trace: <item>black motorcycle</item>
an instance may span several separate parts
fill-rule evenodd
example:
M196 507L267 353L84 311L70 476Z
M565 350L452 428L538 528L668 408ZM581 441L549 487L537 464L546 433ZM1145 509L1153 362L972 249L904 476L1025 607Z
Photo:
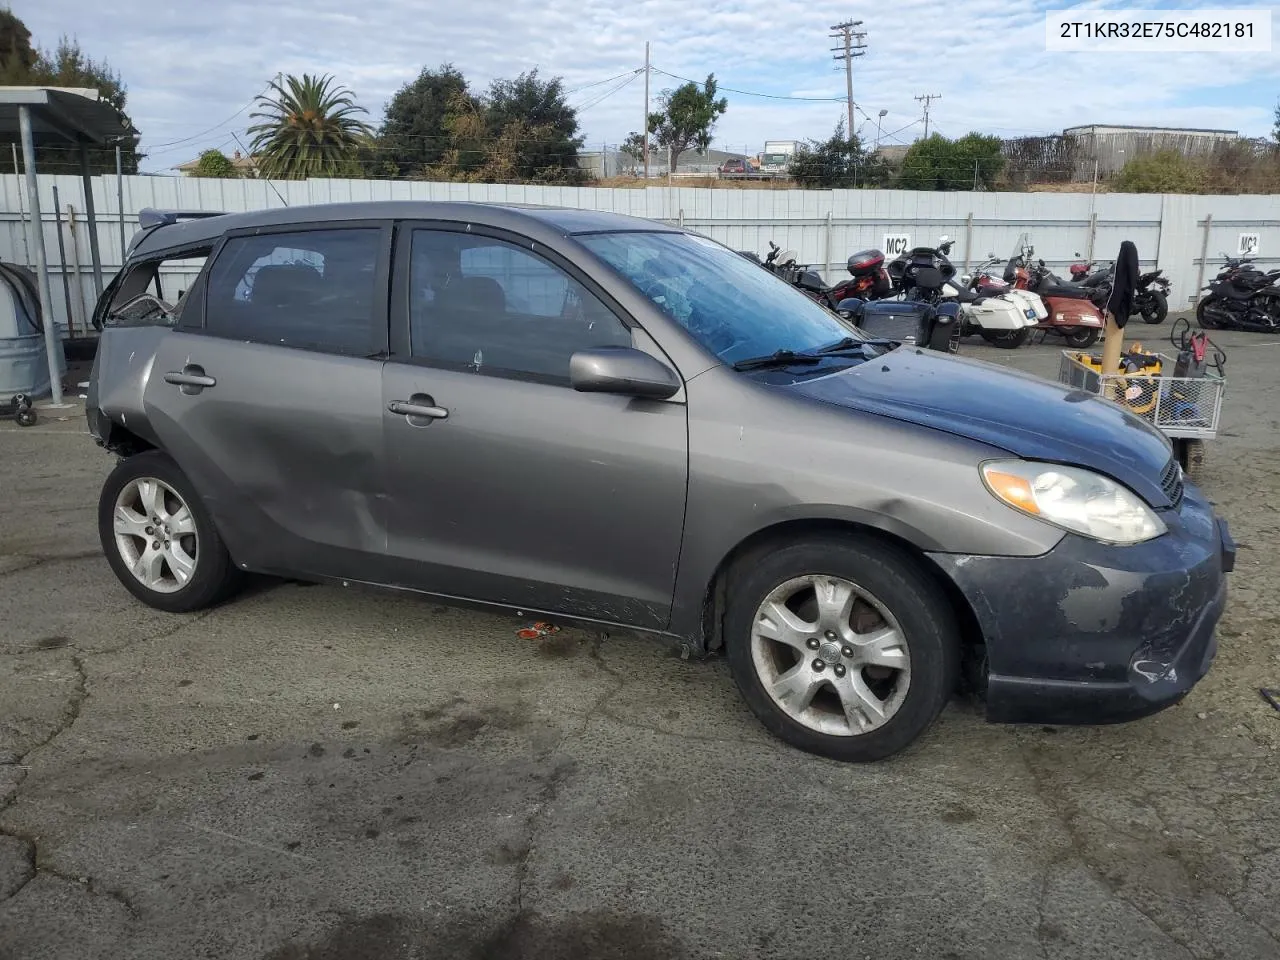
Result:
M1160 324L1169 316L1168 297L1171 284L1160 268L1140 275L1136 281L1132 316L1140 317L1146 324ZM1079 285L1091 289L1090 300L1101 310L1105 310L1113 286L1114 268L1114 264L1097 271L1078 281Z
M1202 297L1196 308L1197 322L1201 328L1273 333L1280 332L1280 269L1265 273L1251 266L1251 261L1228 258L1224 268L1208 286L1202 289L1209 293Z

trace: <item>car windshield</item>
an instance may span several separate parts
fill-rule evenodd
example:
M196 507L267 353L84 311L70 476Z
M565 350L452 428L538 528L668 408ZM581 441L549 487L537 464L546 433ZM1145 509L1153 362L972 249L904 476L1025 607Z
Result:
M850 338L865 339L861 334L784 281L742 255L702 236L675 232L628 232L585 235L576 239L620 273L629 282L726 364L782 352L798 353L814 351Z

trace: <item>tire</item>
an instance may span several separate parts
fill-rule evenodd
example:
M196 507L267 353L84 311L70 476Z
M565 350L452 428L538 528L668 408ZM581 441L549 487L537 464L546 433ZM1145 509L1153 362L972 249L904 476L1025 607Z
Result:
M1003 349L1015 349L1025 343L1029 336L1029 328L1025 327L1010 331L996 331L984 329L979 330L980 335L984 341L995 347Z
M98 524L101 544L110 565L121 583L139 600L152 607L174 613L189 612L211 607L230 595L240 582L240 572L234 565L209 514L180 468L165 453L149 451L121 460L104 483L99 499ZM147 542L164 545L158 550ZM134 574L135 565L145 572Z
M751 710L771 733L801 750L843 761L866 762L887 758L911 744L936 718L959 683L960 641L955 617L943 593L908 553L890 546L843 537L825 537L789 544L739 565L729 576L725 625L727 656L736 684ZM854 596L842 614L819 615L815 583L825 590L847 587ZM840 609L839 597L833 594L830 610ZM856 639L875 634L881 638L873 643ZM769 688L777 689L781 679L783 689L776 700ZM878 657L882 664L868 664L863 657ZM773 603L776 621L764 611ZM789 598L796 607L778 607Z
M1216 319L1206 311L1206 307L1213 302L1214 297L1210 296L1201 299L1197 305L1196 310L1196 319L1199 326L1203 329L1219 329L1220 325Z
M1090 347L1098 340L1099 332L1096 328L1082 327L1070 328L1071 332L1062 334L1065 340L1070 346L1081 349Z
M1204 452L1204 440L1192 438L1179 438L1174 441L1175 453L1186 478L1199 486L1203 474Z
M1157 290L1152 290L1146 295L1151 308L1141 310L1142 319L1149 324L1160 324L1168 317L1168 306L1167 299L1164 294Z

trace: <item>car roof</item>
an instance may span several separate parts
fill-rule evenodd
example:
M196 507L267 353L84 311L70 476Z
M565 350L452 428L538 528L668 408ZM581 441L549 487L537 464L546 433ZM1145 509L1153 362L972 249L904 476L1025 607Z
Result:
M218 215L201 215L196 219L180 219L142 230L131 245L130 257L205 245L234 230L345 221L393 220L430 220L473 224L514 230L536 239L602 232L644 231L679 232L679 228L650 220L609 212L550 206L443 201L372 201L287 207ZM177 214L179 218L193 214Z

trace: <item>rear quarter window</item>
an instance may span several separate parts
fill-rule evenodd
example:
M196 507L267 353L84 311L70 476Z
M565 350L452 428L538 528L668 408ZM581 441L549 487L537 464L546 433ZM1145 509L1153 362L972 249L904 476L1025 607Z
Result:
M170 255L163 254L127 265L108 288L94 317L103 326L172 326L177 323L186 304L187 294L204 268L213 249L209 247L183 251Z

